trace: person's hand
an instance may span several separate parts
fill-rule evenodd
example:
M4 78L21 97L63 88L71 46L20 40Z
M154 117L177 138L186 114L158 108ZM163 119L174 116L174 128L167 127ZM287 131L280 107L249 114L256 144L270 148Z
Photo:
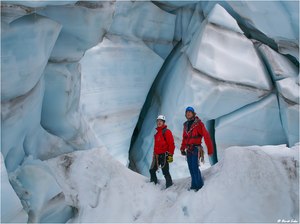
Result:
M185 150L181 150L181 155L186 156L186 151Z
M173 155L171 154L170 153L167 157L167 161L168 163L172 163L173 161Z

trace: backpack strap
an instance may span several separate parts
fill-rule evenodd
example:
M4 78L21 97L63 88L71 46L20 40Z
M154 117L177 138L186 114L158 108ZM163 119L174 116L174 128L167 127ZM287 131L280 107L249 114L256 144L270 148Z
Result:
M162 132L164 140L167 142L165 135L165 134L167 130L166 126L163 130L162 128Z

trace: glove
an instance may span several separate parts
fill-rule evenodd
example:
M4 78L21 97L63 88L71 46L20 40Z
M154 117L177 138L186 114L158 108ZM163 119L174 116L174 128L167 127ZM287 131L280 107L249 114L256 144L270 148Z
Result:
M186 151L185 150L181 150L181 155L186 156Z
M173 155L169 154L167 157L167 161L168 163L172 163L173 161Z

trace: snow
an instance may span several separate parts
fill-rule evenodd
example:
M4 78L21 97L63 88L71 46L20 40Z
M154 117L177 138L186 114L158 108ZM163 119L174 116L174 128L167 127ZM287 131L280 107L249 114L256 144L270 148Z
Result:
M98 149L76 152L52 159L46 162L54 173L58 182L62 187L67 201L78 209L78 215L67 223L90 222L195 222L275 222L279 219L294 219L299 220L298 208L298 187L299 145L289 149L284 145L270 146L232 147L227 149L223 159L217 164L203 172L205 184L203 188L197 192L187 190L190 183L190 178L175 179L173 186L165 191L163 179L158 186L149 183L148 179L125 168L106 153L105 149ZM67 170L65 166L66 161L71 161Z

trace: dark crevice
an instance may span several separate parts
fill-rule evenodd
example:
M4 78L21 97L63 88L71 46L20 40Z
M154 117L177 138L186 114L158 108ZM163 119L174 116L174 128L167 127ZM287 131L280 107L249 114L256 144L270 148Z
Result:
M227 2L218 2L221 6L225 8L228 13L235 19L241 29L244 33L245 36L249 39L254 39L261 42L266 45L268 46L277 52L279 52L278 44L272 39L252 25L251 21L249 21L249 19L243 17L233 9L233 7ZM299 63L297 59L293 56L289 54L285 54L286 57L294 64L298 67L299 67Z
M217 163L218 161L217 151L217 147L215 137L215 120L211 120L209 123L209 126L207 128L209 132L211 139L213 143L214 151L213 155L209 158L210 160L210 164L213 165Z
M149 91L142 109L140 113L138 121L132 135L131 140L129 152L129 163L128 167L132 170L138 172L135 162L132 155L132 148L137 138L142 127L143 123L148 111L152 104L153 98L155 97L155 93L157 86L166 73L165 71L169 62L173 57L178 48L181 46L181 41L179 41L176 46L172 49L171 53L169 54L157 75Z

